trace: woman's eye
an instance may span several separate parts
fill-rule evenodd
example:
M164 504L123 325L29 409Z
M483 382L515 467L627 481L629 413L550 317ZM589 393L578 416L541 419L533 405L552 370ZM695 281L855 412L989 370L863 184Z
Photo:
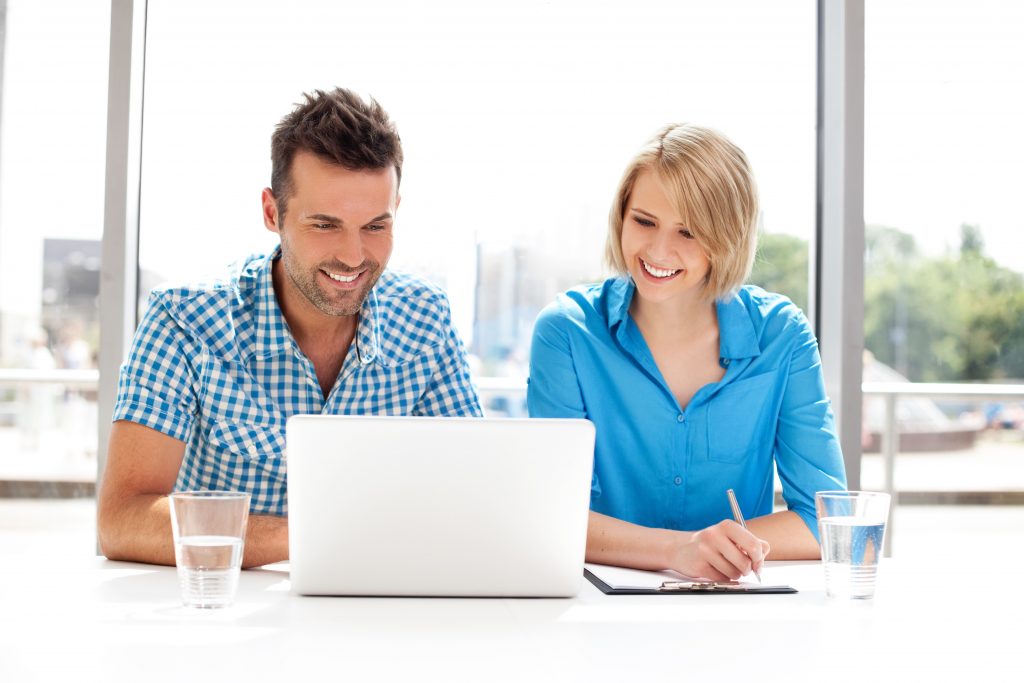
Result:
M680 234L686 239L694 239L694 237L692 233L688 230L680 230Z
M638 216L634 216L633 219L636 223L644 227L654 227L655 223L652 221Z

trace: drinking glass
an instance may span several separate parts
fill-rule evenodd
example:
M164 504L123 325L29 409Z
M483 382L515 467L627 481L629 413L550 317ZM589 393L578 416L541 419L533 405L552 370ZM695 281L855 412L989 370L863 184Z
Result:
M883 550L885 528L890 505L890 495L886 493L862 491L821 491L815 496L826 590L828 597L852 599L870 599L874 596L879 561Z
M250 495L246 493L215 491L171 493L170 508L177 570L182 600L186 606L204 609L221 608L231 605L234 601L239 578L249 506Z

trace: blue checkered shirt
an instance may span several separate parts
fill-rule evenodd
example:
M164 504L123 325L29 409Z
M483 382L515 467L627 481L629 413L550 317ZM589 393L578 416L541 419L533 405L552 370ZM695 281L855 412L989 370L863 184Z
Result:
M439 288L412 277L385 271L362 304L356 334L331 393L324 399L313 365L291 336L272 287L271 266L280 249L270 255L250 257L234 269L225 280L206 285L157 289L151 294L146 315L137 330L128 360L121 368L114 418L142 424L187 443L175 490L237 490L251 493L251 513L287 515L284 422L294 414L335 414L481 416L479 401L471 382L464 346L453 327L447 298Z

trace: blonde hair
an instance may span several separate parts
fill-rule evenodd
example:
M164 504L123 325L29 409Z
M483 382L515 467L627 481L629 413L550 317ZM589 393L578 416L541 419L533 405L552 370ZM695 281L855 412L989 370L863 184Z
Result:
M621 180L610 211L606 255L607 263L620 274L628 271L620 248L624 216L637 178L642 171L651 170L656 174L698 244L711 262L703 293L709 300L726 298L741 286L749 275L756 251L758 206L757 189L749 163L743 151L717 131L689 124L668 124L650 139L629 164Z

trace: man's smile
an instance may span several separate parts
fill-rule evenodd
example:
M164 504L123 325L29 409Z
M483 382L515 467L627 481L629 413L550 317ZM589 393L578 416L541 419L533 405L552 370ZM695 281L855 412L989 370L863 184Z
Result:
M321 268L321 273L327 276L330 281L332 286L342 289L353 289L366 273L366 269L346 275L336 274Z

